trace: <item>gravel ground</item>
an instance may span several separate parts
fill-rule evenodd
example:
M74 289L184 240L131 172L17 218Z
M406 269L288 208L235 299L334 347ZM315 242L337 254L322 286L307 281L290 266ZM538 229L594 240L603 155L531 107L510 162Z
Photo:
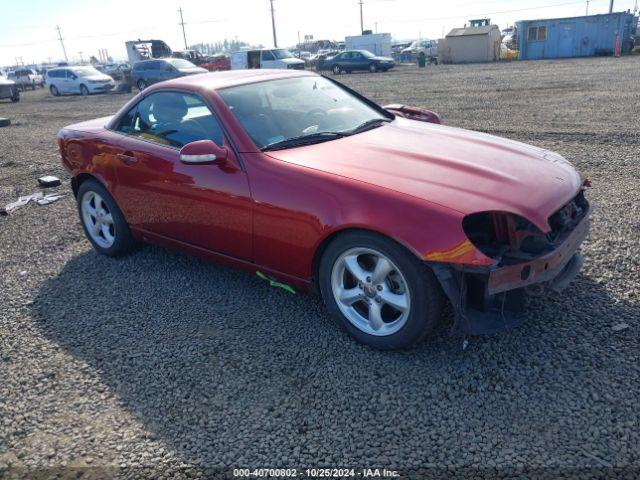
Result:
M417 348L403 353L382 353L356 344L337 329L318 299L270 288L250 275L150 246L119 261L96 255L83 237L71 195L50 206L29 205L0 220L0 476L49 475L90 478L161 478L229 475L233 467L389 467L414 476L446 474L493 477L515 471L520 477L633 478L640 474L640 375L639 358L640 120L638 116L638 57L427 67L401 67L389 73L343 75L340 79L381 103L399 102L433 108L447 123L525 141L563 153L593 184L588 196L595 205L593 230L583 249L586 260L583 272L566 293L532 301L530 319L514 332L470 339L468 349L444 327ZM0 129L0 205L37 190L36 177L46 173L68 178L59 165L54 141L57 130L66 124L115 112L128 95L56 98L41 90L25 93L20 104L0 103L0 115L13 118L13 126Z

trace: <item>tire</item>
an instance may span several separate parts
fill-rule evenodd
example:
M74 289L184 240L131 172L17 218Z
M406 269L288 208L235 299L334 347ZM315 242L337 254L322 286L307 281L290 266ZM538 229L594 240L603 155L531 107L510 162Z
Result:
M18 90L14 90L11 98L11 102L16 103L20 101L20 94Z
M10 119L8 118L6 118L0 117L0 128L3 127L9 126L11 123Z
M141 91L147 88L147 84L143 79L139 79L141 80L138 80L137 84L136 84L139 90Z
M375 73L379 70L378 69L375 63L371 63L369 66L369 72L374 73Z
M49 89L51 94L56 97L60 96L60 92L59 91L55 85L51 85Z
M342 70L340 66L336 64L332 68L333 73L337 75L341 74L342 72Z
M113 257L125 255L133 251L137 244L121 211L114 200L105 187L95 180L86 180L79 187L77 197L77 205L81 223L88 239L96 251L101 254ZM97 230L90 229L93 225Z
M87 86L83 84L81 84L80 87L80 94L84 96L88 96L90 93L90 92Z
M409 251L389 238L369 232L348 232L339 236L328 245L320 261L318 280L322 297L329 310L337 319L340 326L359 342L381 350L387 350L408 348L423 340L441 318L444 298L441 288L432 271ZM376 280L374 272L382 257L388 267L381 270L383 274ZM358 277L350 273L353 267L347 268L346 264L353 265L354 257ZM372 320L371 311L379 311L376 322ZM386 301L399 305L398 310ZM342 294L347 302L339 299Z
M36 85L35 80L33 83L32 81L31 88L32 86L32 91L35 91L36 87Z

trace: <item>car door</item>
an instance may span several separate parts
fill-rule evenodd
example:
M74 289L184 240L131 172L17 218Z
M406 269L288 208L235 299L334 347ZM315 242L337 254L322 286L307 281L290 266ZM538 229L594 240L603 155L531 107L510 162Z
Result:
M359 52L352 52L351 69L354 70L362 70L367 69L366 58Z
M70 73L68 69L65 69L57 71L59 72L56 77L56 85L60 93L66 93L70 92L70 86L71 79L69 75Z
M252 226L250 192L247 178L216 117L203 99L192 94L170 91L158 91L145 97L123 117L116 129L114 148L111 152L115 162L117 182L113 193L127 220L134 228L234 257L248 260L252 258ZM180 147L187 143L207 138L228 149L229 157L224 164L185 164L180 161Z
M78 75L71 70L66 70L66 85L68 93L79 93L79 79Z
M261 64L261 68L281 68L281 67L276 60L273 54L270 50L261 50L261 56L260 60Z

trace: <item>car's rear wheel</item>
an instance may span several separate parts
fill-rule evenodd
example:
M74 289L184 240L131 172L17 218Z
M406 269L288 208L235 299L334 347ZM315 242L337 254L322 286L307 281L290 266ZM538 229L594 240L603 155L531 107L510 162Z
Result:
M80 87L80 94L84 96L86 96L90 94L89 90L87 86L83 84L81 84Z
M57 97L58 96L61 94L55 85L51 85L50 88L49 88L52 95Z
M14 89L16 90L13 90L11 100L14 103L19 102L20 98L20 94L18 89Z
M332 69L333 73L337 75L338 75L342 72L342 68L338 65L337 64L332 67Z
M369 71L372 73L376 73L378 69L375 63L371 63L369 66Z
M137 81L137 86L140 91L141 91L148 87L147 86L146 82L142 79L141 79Z
M135 248L136 242L132 235L124 216L114 200L104 186L94 180L87 180L79 186L77 198L79 215L86 235L93 246L99 253L110 256L117 256L127 254Z
M360 342L381 349L397 349L410 347L423 339L435 325L441 316L443 297L439 284L430 269L406 249L388 238L368 232L349 232L338 237L327 247L321 260L319 271L319 282L322 296L329 309L339 320L342 327Z

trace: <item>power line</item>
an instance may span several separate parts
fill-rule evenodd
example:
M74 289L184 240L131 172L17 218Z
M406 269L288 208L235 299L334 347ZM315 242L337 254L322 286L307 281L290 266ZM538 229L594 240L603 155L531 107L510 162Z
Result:
M61 32L59 25L56 26L56 27L58 34L59 40L61 44L63 50L65 61L66 62L68 62L68 59Z
M184 41L185 49L188 49L185 30L184 24L185 25L183 18L183 11L181 7L180 7L178 11L180 15L180 23L182 27L183 37Z
M565 6L580 4L583 4L584 0L570 2L543 6L497 11L492 12L474 13L462 15L442 17L417 19L393 20L387 20L387 23L410 22L422 22L431 21L448 20L462 18L469 18L508 13L515 13L523 11L536 10ZM589 0L592 2L604 1L602 0Z

